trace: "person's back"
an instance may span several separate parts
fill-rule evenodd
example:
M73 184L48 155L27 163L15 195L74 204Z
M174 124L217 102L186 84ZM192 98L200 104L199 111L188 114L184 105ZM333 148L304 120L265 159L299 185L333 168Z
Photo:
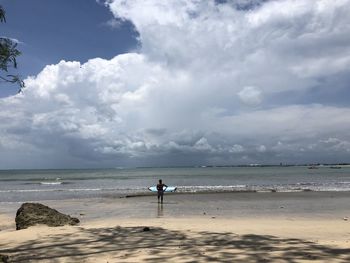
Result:
M164 192L166 188L168 186L164 184L163 184L161 179L160 179L158 184L157 185L158 199L158 203L160 200L162 204L163 202L163 198ZM163 188L165 187L165 189Z
M159 183L157 185L157 191L163 191L164 185L165 184Z

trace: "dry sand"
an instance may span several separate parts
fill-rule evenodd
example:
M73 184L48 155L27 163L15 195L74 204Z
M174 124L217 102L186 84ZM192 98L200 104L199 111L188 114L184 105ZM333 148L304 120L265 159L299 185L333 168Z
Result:
M248 216L232 217L205 213L201 215L193 215L149 217L138 217L130 218L114 216L102 217L81 215L82 223L78 226L68 226L52 228L44 226L37 226L24 230L14 231L13 217L7 214L0 214L0 229L0 253L9 255L13 262L310 262L350 262L350 220L344 220L339 214L320 217L308 215L306 218L302 213L291 216L261 214L257 217ZM150 227L150 231L142 231L145 226ZM100 199L99 203L103 211L103 206ZM118 202L129 202L124 199ZM106 200L107 206L110 201Z

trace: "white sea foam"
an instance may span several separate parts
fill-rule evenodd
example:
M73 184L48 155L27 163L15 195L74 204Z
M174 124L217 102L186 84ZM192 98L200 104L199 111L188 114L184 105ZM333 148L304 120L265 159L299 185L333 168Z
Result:
M59 185L63 183L64 182L55 181L53 182L40 182L41 185Z
M50 188L52 189L18 189L4 190L0 190L0 193L6 193L17 192L21 193L40 192L62 192L66 191L70 192L75 191L100 191L104 189L98 188L78 189L54 189Z
M221 185L218 185L214 186L178 186L177 189L178 192L214 192L239 191L249 191L249 190L246 185L231 185L227 186Z

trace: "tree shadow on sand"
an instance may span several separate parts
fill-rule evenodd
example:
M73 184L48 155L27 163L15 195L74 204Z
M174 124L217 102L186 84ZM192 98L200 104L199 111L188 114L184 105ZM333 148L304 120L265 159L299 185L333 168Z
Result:
M10 262L57 262L61 261L72 262L83 262L89 259L108 259L112 262L135 262L139 261L148 262L232 262L236 261L245 262L296 262L313 260L325 262L350 262L350 249L342 249L325 246L312 242L300 239L289 239L263 235L236 235L232 233L192 232L188 234L184 232L169 230L161 228L152 228L148 231L143 231L143 227L111 227L107 228L82 228L76 233L55 235L24 243L16 247L0 251L2 253L10 255ZM6 245L0 243L0 248Z

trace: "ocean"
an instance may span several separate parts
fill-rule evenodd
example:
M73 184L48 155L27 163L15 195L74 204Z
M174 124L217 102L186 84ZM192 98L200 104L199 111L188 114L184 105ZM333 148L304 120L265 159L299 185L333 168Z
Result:
M304 166L283 166L279 167L207 167L185 168L155 168L113 169L37 170L0 170L0 203L35 201L109 197L148 193L148 187L156 184L160 178L166 185L177 186L177 192L189 192L193 193L204 192L218 192L253 191L262 192L273 191L282 192L305 191L350 191L350 167L343 167L339 169L333 169L328 166L321 166L316 169L310 169Z

